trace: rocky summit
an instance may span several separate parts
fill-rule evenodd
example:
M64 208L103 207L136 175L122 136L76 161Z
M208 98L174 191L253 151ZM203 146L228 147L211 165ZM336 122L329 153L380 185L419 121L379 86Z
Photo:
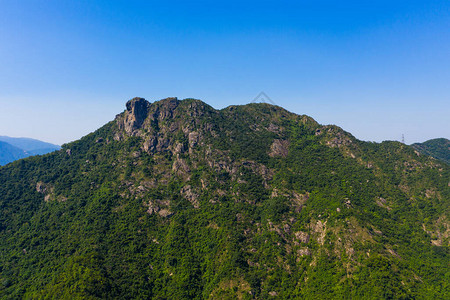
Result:
M334 125L320 125L309 116L294 114L280 107L263 103L255 103L216 110L200 100L169 98L151 103L142 98L134 98L126 103L126 110L103 127L77 141L63 145L61 150L45 155L20 160L0 168L0 297L7 299L65 299L347 299L450 299L449 237L450 169L448 164L422 154L399 142L370 143L357 140L349 133Z

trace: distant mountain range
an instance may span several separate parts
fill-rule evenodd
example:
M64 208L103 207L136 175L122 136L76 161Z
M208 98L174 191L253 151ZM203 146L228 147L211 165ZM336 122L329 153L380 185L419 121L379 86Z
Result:
M417 143L410 145L415 149L423 154L431 156L437 159L445 162L450 165L450 140L443 138L437 138L433 139L427 141L423 143Z
M60 146L38 140L29 138L17 138L5 136L0 136L0 165L4 165L13 161L30 156L35 155L40 155L48 153L60 149Z
M24 158L28 156L26 152L22 149L15 147L12 145L8 143L0 141L0 165L3 165L18 159Z

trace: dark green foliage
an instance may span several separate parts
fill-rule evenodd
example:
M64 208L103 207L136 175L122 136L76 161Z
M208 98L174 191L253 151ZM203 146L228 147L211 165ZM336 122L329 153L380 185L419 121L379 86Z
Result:
M423 154L431 156L448 164L450 164L450 140L443 138L438 138L434 139L421 143L417 143L410 145L415 149Z

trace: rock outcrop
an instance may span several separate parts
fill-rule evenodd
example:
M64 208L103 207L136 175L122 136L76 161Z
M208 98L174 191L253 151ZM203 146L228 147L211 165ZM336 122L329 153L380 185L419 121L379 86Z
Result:
M148 115L150 104L148 101L143 98L136 97L130 100L126 104L126 111L123 123L123 128L128 134L133 135L134 132L141 127Z
M289 141L285 140L275 139L271 147L271 152L268 154L272 157L287 157L289 149Z

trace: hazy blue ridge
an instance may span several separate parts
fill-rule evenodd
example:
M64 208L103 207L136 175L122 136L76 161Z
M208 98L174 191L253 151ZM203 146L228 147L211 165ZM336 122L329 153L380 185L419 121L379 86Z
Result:
M8 143L0 141L0 165L4 165L10 162L29 156L29 154L23 150L12 145Z
M16 147L24 150L30 153L37 154L44 154L55 150L59 150L61 146L53 144L34 139L30 138L26 138L22 137L20 138L5 136L0 136L0 141L6 142Z
M49 153L60 149L60 146L38 140L29 138L17 138L5 136L0 136L0 165L4 165L19 159L35 155L41 155Z
M42 148L28 151L29 154L32 155L41 155L49 153L60 149L50 148L50 147L48 148Z

